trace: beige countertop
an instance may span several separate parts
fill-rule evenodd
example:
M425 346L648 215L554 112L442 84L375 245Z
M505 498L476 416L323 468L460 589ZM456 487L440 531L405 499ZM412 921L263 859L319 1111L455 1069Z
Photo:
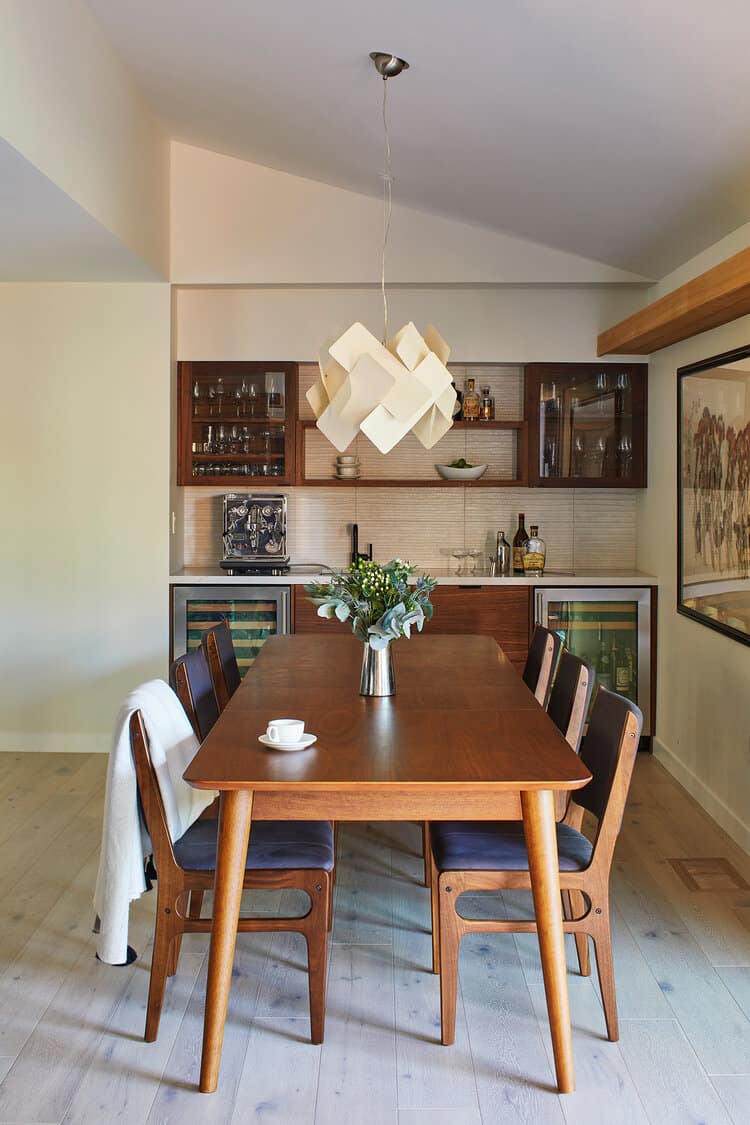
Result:
M472 575L457 575L454 570L429 569L430 573L438 580L438 584L459 586L496 585L573 588L578 587L638 587L659 585L655 576L634 570L584 571L548 571L541 577L490 577L485 573L476 573ZM291 566L290 574L275 576L247 575L229 576L220 568L187 567L170 575L170 583L190 585L296 585L326 578L325 568L320 564L298 563Z

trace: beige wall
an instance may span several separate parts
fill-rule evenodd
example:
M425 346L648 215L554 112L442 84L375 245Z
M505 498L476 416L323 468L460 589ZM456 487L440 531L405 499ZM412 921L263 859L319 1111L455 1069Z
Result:
M750 648L676 613L676 429L676 368L750 343L750 316L728 325L667 348L650 356L649 419L649 489L640 495L638 521L638 561L640 567L658 574L660 585L657 727L655 750L662 761L738 842L750 851ZM663 280L652 295L660 295L747 245L749 229L744 228Z
M168 276L169 139L85 3L79 0L3 0L0 45L0 135L56 185L153 268L157 276Z
M170 293L167 284L0 284L0 367L3 385L0 454L3 489L2 513L3 673L0 682L0 748L108 750L115 711L128 690L142 679L166 674L168 623L166 578L168 573Z

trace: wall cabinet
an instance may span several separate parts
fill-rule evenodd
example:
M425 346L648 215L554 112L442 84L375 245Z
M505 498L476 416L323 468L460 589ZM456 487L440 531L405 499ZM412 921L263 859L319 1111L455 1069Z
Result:
M431 595L436 614L425 627L424 635L468 634L492 636L502 648L506 655L519 669L523 667L528 652L532 615L532 588L525 586L471 585L439 585ZM351 632L350 624L320 619L317 615L315 607L307 600L303 586L294 586L294 633ZM414 633L414 639L418 642L419 636Z
M534 487L646 487L646 454L647 364L545 364L528 364L525 369L526 418L529 425L529 484Z
M226 362L182 362L178 365L177 484L244 487L250 484L293 484L295 477L295 434L298 404L298 376L296 363Z

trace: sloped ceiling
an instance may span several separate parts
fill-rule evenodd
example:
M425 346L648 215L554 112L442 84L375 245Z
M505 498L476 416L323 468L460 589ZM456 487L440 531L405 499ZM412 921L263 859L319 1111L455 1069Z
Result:
M345 0L300 3L296 0L224 0L216 6L197 0L86 0L109 38L175 139L299 175L375 195L380 192L382 86L366 55L375 48L408 57L412 69L389 85L397 199L401 202L527 238L650 277L659 277L750 219L750 69L746 64L750 9L744 0L709 5L693 0L581 0L571 5L552 0L476 0L464 5L448 0L381 0L372 6Z

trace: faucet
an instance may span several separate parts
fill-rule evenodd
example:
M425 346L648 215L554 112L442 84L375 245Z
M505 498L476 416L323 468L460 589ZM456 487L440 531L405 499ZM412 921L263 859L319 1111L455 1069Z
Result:
M368 552L365 554L359 552L358 535L358 524L352 523L351 541L352 545L351 550L351 563L355 564L361 559L372 560L372 554L373 548L371 542L368 546Z

